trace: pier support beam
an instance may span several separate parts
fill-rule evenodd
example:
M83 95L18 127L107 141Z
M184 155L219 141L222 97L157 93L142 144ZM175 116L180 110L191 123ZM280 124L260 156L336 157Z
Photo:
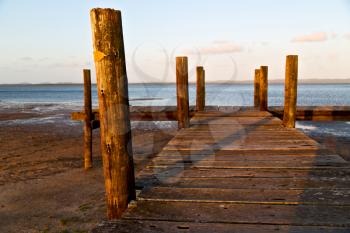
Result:
M260 79L260 102L259 107L260 105L260 111L267 111L268 109L268 67L266 66L261 66L259 75Z
M295 126L296 117L297 97L297 93L298 71L298 56L294 55L288 55L286 61L285 86L285 95L284 106L283 125L288 128L294 128Z
M196 111L204 111L205 107L205 71L203 67L199 66L196 71L197 71L197 75L196 92Z
M260 75L259 77L260 73L260 69L255 69L254 84L254 107L257 109L259 109L260 101Z
M129 115L128 83L126 69L122 25L121 12L111 9L99 9L92 9L90 13L91 20L93 41L94 57L96 71L98 92L100 121L101 129L101 148L107 200L107 214L109 219L115 219L120 218L122 214L126 209L130 201L135 199L135 187L130 120Z
M92 108L91 87L91 74L90 70L86 69L83 70L84 84L84 111L85 115L84 122L84 129L83 127L84 135L84 168L87 170L91 168L92 168Z
M179 129L183 128L187 128L190 126L189 115L189 104L188 83L188 58L186 57L177 57L176 60L176 71L177 101L178 121L178 125Z

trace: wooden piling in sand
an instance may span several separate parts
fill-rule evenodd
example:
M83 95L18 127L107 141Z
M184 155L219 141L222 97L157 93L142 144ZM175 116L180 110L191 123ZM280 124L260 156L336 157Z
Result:
M255 69L254 84L254 107L258 109L260 104L260 75L259 77L260 73L260 69Z
M260 105L260 111L268 111L268 67L266 66L261 66L259 75L260 79Z
M188 58L186 57L177 57L176 60L176 77L177 97L177 101L178 121L178 125L179 129L183 128L187 128L190 126L189 115L189 104L188 83Z
M286 57L286 62L285 85L285 93L284 108L283 121L283 125L288 128L294 128L296 119L297 92L298 70L298 56L294 55L290 55Z
M84 84L84 111L85 115L84 122L84 129L83 127L84 135L84 168L87 170L91 168L92 168L92 108L91 87L91 74L90 70L86 69L83 70Z
M198 66L196 72L197 70L197 74L196 93L196 111L204 111L205 107L205 71L203 67L202 66Z
M126 71L121 12L111 9L93 9L90 13L91 19L95 65L96 70L99 104L99 108L101 131L101 148L105 180L108 214L108 219L113 219L120 218L122 214L126 209L129 202L135 198L134 172L131 135L131 129L129 115L128 82Z

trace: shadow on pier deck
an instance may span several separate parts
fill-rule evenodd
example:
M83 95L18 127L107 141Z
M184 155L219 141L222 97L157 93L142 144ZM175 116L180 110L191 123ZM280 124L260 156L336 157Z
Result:
M97 233L104 232L235 232L243 233L250 232L338 232L350 232L350 164L337 155L324 150L318 143L297 130L283 127L281 120L266 112L251 110L228 112L209 111L196 113L191 120L191 127L180 131L137 177L136 184L141 190L136 201L131 203L121 220L105 222L91 232Z

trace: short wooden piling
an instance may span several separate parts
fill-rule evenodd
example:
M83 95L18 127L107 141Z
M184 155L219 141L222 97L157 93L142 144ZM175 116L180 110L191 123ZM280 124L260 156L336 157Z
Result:
M205 107L205 71L203 67L199 66L196 71L197 71L197 75L196 92L196 111L204 111Z
M288 55L286 61L285 86L285 97L284 106L283 125L288 128L294 128L295 126L296 117L297 93L298 71L298 56L294 55Z
M92 108L91 87L91 74L90 70L86 69L83 70L84 82L84 111L85 115L84 124L84 168L87 170L91 168L92 168Z
M267 111L268 109L268 67L266 66L261 66L259 75L260 79L260 111Z
M259 77L260 73L260 69L255 69L254 84L254 106L255 108L259 108L260 102L260 75Z
M108 214L108 219L113 219L120 218L131 200L135 199L135 188L131 133L128 92L128 83L126 69L122 25L121 12L111 9L102 9L94 9L90 11L93 38L94 58L96 70L98 92L101 135L101 148L106 190Z
M176 60L176 71L177 93L177 103L178 121L178 125L179 129L183 128L187 128L190 126L189 115L189 104L188 83L188 58L186 57L177 57Z

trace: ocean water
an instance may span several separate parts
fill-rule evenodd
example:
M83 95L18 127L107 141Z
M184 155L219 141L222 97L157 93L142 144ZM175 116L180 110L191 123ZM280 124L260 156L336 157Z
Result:
M6 124L42 124L53 123L60 121L70 124L79 124L79 122L74 122L69 119L69 112L82 109L83 103L83 85L0 85L0 112L13 111L28 113L42 114L42 117L35 117L27 119L17 119L0 121L0 126ZM302 84L298 86L298 106L324 106L329 105L350 106L350 84ZM129 93L130 105L139 106L157 106L176 105L176 88L174 84L129 84ZM244 84L240 85L234 84L206 84L206 105L235 106L251 106L253 102L253 85ZM309 132L331 134L335 136L350 137L350 122L339 122L336 124L327 124L308 122L298 122L297 127L305 132ZM284 98L284 85L278 84L271 84L268 91L269 99L269 106L282 106ZM191 84L189 87L190 105L195 105L195 85ZM98 107L96 85L93 85L92 89L93 106ZM174 124L173 122L153 122L156 127L168 127ZM143 124L138 123L137 128ZM62 111L67 112L62 115Z
M37 106L49 107L66 108L81 108L83 103L83 85L0 85L0 108L24 107ZM327 105L350 106L350 84L303 84L298 86L298 106L318 106ZM129 91L130 105L141 106L157 106L176 105L176 88L174 84L129 84ZM253 102L253 86L246 84L239 85L235 84L206 84L206 105L237 106L250 106ZM269 106L279 106L283 105L284 86L280 84L273 84L269 86ZM195 85L189 85L190 106L195 104ZM93 85L92 91L93 105L97 108L97 96L96 85Z

